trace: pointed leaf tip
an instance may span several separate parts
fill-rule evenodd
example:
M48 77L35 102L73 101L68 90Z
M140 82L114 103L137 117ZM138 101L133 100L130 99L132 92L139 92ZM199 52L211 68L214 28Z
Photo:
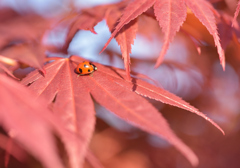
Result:
M225 70L225 56L223 61L222 59L221 61L220 61L224 72Z
M163 56L163 54L159 54L161 55L159 56L156 63L154 67L155 69L159 67L163 61L164 54ZM161 53L162 53L162 52L161 51Z
M105 50L108 44L106 43L105 45L99 53L100 54Z
M224 136L225 134L225 133L221 127L212 120L210 118L206 117L204 117L204 118L217 128L217 129L221 131Z
M204 0L185 0L186 4L191 10L194 14L199 20L205 26L209 32L213 37L215 45L217 48L218 53L220 61L222 65L223 69L225 69L225 56L224 51L220 43L220 41L217 29L215 17L211 9L211 4L208 2Z
M240 9L240 0L237 5L236 11L235 11L233 20L232 21L232 27L233 27L235 22L237 22L237 17L239 13Z
M46 75L46 71L45 68L41 68L39 69L44 76Z
M131 46L134 42L134 40L136 37L136 33L138 29L138 24L137 19L134 19L127 24L123 26L121 30L116 34L115 38L117 42L120 47L122 55L123 60L124 58L124 63L126 74L127 80L129 81L131 80L130 73L130 60ZM111 11L110 11L108 16L107 17L107 24L109 28L110 32L111 31L114 29L114 26L117 22L119 20L117 19L121 17L121 11L113 10Z
M223 71L225 71L225 64L222 64Z
M92 29L88 29L94 34L98 34L97 33L94 29L95 28L90 28Z
M169 46L169 42L170 41L166 42L163 46L159 56L156 63L154 67L155 69L159 67L163 61L164 57L164 56L166 53Z
M135 79L135 81L131 81L131 82L119 80L120 79L116 78L113 80L118 84L125 87L126 88L130 89L132 92L132 84L136 85L138 87L135 87L134 92L142 96L167 104L180 108L181 108L196 114L197 115L203 118L209 122L215 127L219 130L225 135L225 134L221 127L216 123L204 114L197 109L186 102L179 97L159 87L154 86L148 83L138 79Z

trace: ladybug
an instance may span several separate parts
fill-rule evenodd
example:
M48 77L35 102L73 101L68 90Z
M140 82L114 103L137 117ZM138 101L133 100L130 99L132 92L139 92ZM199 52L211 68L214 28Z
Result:
M90 74L97 70L97 67L91 63L87 61L85 61L83 62L78 64L77 69L76 67L76 72L80 75L85 75Z

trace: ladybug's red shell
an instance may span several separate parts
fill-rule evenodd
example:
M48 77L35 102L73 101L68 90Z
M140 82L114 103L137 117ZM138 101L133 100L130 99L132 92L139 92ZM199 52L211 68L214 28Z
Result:
M91 63L87 61L85 61L83 62L78 64L77 69L76 67L76 72L81 75L91 74L92 73L97 70L97 67Z

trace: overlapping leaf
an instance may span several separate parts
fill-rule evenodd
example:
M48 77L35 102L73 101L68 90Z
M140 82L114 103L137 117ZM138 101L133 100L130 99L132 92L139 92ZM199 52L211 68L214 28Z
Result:
M130 61L131 45L133 42L136 36L136 33L138 28L137 19L133 20L129 24L124 26L117 34L115 38L117 42L120 46L122 54L123 60L124 58L124 63L128 79L130 79ZM117 8L112 8L108 13L106 17L108 26L111 32L112 32L117 22L121 15L121 11Z
M159 22L159 24L163 31L165 35L163 47L157 62L156 67L160 65L162 59L168 48L169 44L173 39L174 36L179 29L186 17L186 6L189 7L196 16L208 30L213 37L215 44L217 47L219 56L223 69L225 69L225 59L224 52L220 44L219 38L215 21L215 18L213 14L211 5L207 1L203 0L178 0L180 1L172 0L135 0L130 2L124 11L122 16L114 31L113 31L111 36L105 45L103 49L104 50L112 39L116 36L118 32L122 29L124 25L129 24L129 22L135 19L140 15L146 11L151 7L154 6L154 12L156 17Z
M107 5L98 6L90 9L86 9L81 12L81 14L75 17L74 20L70 26L67 36L65 44L63 47L63 51L66 52L72 39L79 29L80 30L88 30L95 34L97 34L94 29L94 26L99 22L105 18L109 28L112 32L116 24L122 13L122 8L126 5L126 1L124 1L117 4ZM121 31L117 33L116 40L120 46L125 67L127 75L128 75L128 79L130 79L130 58L131 48L131 44L133 44L133 40L135 39L138 26L137 25L137 20L133 20L129 25L124 26L122 30Z
M7 73L7 74L13 78L17 79L8 68L6 68L1 62L0 65L0 73L1 71L2 70Z
M94 29L94 28L98 23L104 19L107 12L112 8L117 9L115 10L125 7L125 6L127 2L125 1L121 2L116 4L102 5L87 9L84 9L72 19L72 22L69 28L65 42L65 43L62 50L65 52L67 52L67 50L72 39L79 29L80 30L88 30L95 34L97 34Z
M18 44L7 47L3 49L2 50L0 53L6 57L14 59L29 66L37 68L44 72L43 68L42 68L44 61L45 55L45 51L44 47L39 44L33 43L29 44L25 43L26 44Z
M38 15L32 14L21 15L15 12L10 9L1 9L0 14L0 32L1 36L0 43L0 48L1 48L6 45L10 42L18 42L25 41L40 40L46 30L50 27L49 24L50 24L49 20L44 19Z
M71 24L65 41L66 41L63 47L63 51L66 52L72 39L79 29L80 30L88 30L95 34L97 34L94 29L94 28L97 24L99 22L104 19L105 13L108 7L107 5L102 5L104 6L98 6L94 8L88 9L83 10L80 15L78 15L73 18L73 22Z
M9 9L2 9L0 12L0 37L1 35L0 44L0 53L5 56L8 56L36 68L40 69L43 65L45 56L43 47L41 43L42 38L44 33L50 26L50 20L43 19L43 18L37 15L33 14L20 15L13 11Z
M240 9L240 0L237 5L236 12L235 10L232 26L234 23L235 22L236 22Z
M78 76L74 70L79 62L84 61L79 57L73 56L68 59L60 59L46 65L45 68L47 72L45 77L43 76L37 71L31 73L21 82L26 85L31 85L28 87L40 96L44 96L48 99L49 103L54 102L55 112L62 117L65 122L67 127L73 132L80 136L83 144L82 149L84 152L80 156L84 155L88 141L92 133L94 125L94 108L91 96L100 104L108 109L124 120L150 133L155 134L165 139L175 146L193 165L197 165L198 160L194 153L172 132L166 121L162 116L147 100L140 96L138 94L175 106L188 110L201 116L212 123L215 126L222 131L215 123L193 107L178 97L160 88L151 85L138 79L132 78L132 81L125 80L127 78L123 70L118 69L97 64L98 70L89 76Z
M51 113L48 109L45 102L40 98L37 102L34 98L33 94L25 87L9 78L4 75L0 74L0 122L1 126L5 129L7 133L27 151L37 158L44 166L48 168L57 167L62 168L64 167L57 153L54 141L54 136L52 131L62 135L66 140L70 138L69 134L65 133L64 129L61 124Z
M18 144L14 142L12 138L5 135L1 133L0 136L0 148L5 150L7 153L7 155L8 159L4 158L6 159L5 161L5 165L7 165L9 164L10 159L10 155L11 155L16 158L16 159L20 161L24 161L27 157L27 155L26 151L25 151L17 145ZM4 166L6 167L8 166Z

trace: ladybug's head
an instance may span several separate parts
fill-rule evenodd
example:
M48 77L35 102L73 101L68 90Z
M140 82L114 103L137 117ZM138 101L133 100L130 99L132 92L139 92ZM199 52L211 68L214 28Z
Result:
M92 68L93 66L94 71L97 71L97 67L93 64L91 62Z

